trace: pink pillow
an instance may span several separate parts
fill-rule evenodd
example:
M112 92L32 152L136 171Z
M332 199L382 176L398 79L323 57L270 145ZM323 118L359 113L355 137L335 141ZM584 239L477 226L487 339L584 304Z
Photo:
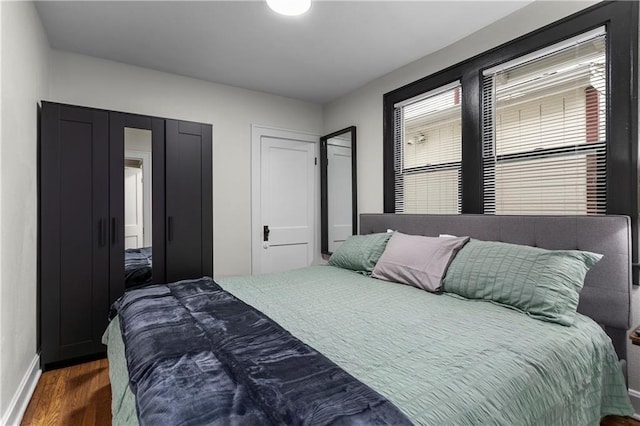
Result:
M372 276L384 280L406 284L432 292L440 292L442 288L442 281L449 265L457 252L461 248L469 241L469 237L441 238L410 235L395 232L388 242L385 250L374 268Z

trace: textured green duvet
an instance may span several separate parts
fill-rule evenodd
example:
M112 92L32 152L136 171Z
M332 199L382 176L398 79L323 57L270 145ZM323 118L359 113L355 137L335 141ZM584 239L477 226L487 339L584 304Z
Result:
M217 280L222 287L271 317L296 336L324 354L358 379L385 396L418 425L598 425L601 417L610 414L629 415L633 413L614 350L609 339L597 324L582 315L577 316L573 327L539 321L513 310L482 301L471 301L448 295L436 295L411 287L368 278L353 272L327 266L319 266L278 274ZM113 425L137 424L133 398L129 390L123 347L118 324L114 319L103 338L108 345L113 396Z

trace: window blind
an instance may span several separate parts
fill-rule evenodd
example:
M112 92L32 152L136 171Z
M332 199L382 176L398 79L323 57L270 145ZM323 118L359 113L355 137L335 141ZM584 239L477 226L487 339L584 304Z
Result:
M563 42L561 47L552 46L539 55L509 67L496 67L497 71L484 73L482 102L484 197L484 213L507 214L606 214L606 93L607 87L606 56L606 35L603 29Z
M411 101L396 105L394 112L394 141L395 203L396 213L418 213L451 214L460 213L461 199L461 176L460 169L462 153L461 120L461 85L459 81L426 93Z

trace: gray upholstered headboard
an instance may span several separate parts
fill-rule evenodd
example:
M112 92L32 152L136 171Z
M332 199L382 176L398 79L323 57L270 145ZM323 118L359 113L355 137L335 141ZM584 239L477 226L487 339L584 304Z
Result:
M414 235L437 236L442 233L539 247L549 249L577 249L603 254L603 258L587 274L584 287L581 292L578 311L600 323L611 338L620 359L626 359L627 331L630 327L631 295L631 252L630 219L625 216L520 216L480 215L423 215L401 214L361 214L360 219L360 234L383 232L390 229Z

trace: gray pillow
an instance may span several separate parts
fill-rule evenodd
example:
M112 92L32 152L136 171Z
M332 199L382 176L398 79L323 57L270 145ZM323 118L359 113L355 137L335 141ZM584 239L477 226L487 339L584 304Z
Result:
M358 235L353 235L348 237L336 250L329 259L329 265L345 269L348 269L360 272L371 273L383 252L388 241L393 233L376 233L378 234Z
M445 291L455 293L468 299L482 299L517 308L536 318L569 326L573 324L581 289L588 271L603 255L576 250L548 250L534 247L490 241L471 240L458 254L451 264L444 281Z
M375 267L372 276L384 280L406 284L432 292L438 292L442 290L442 280L452 259L456 253L469 239L468 237L441 238L410 235L395 232L389 241L385 250Z

